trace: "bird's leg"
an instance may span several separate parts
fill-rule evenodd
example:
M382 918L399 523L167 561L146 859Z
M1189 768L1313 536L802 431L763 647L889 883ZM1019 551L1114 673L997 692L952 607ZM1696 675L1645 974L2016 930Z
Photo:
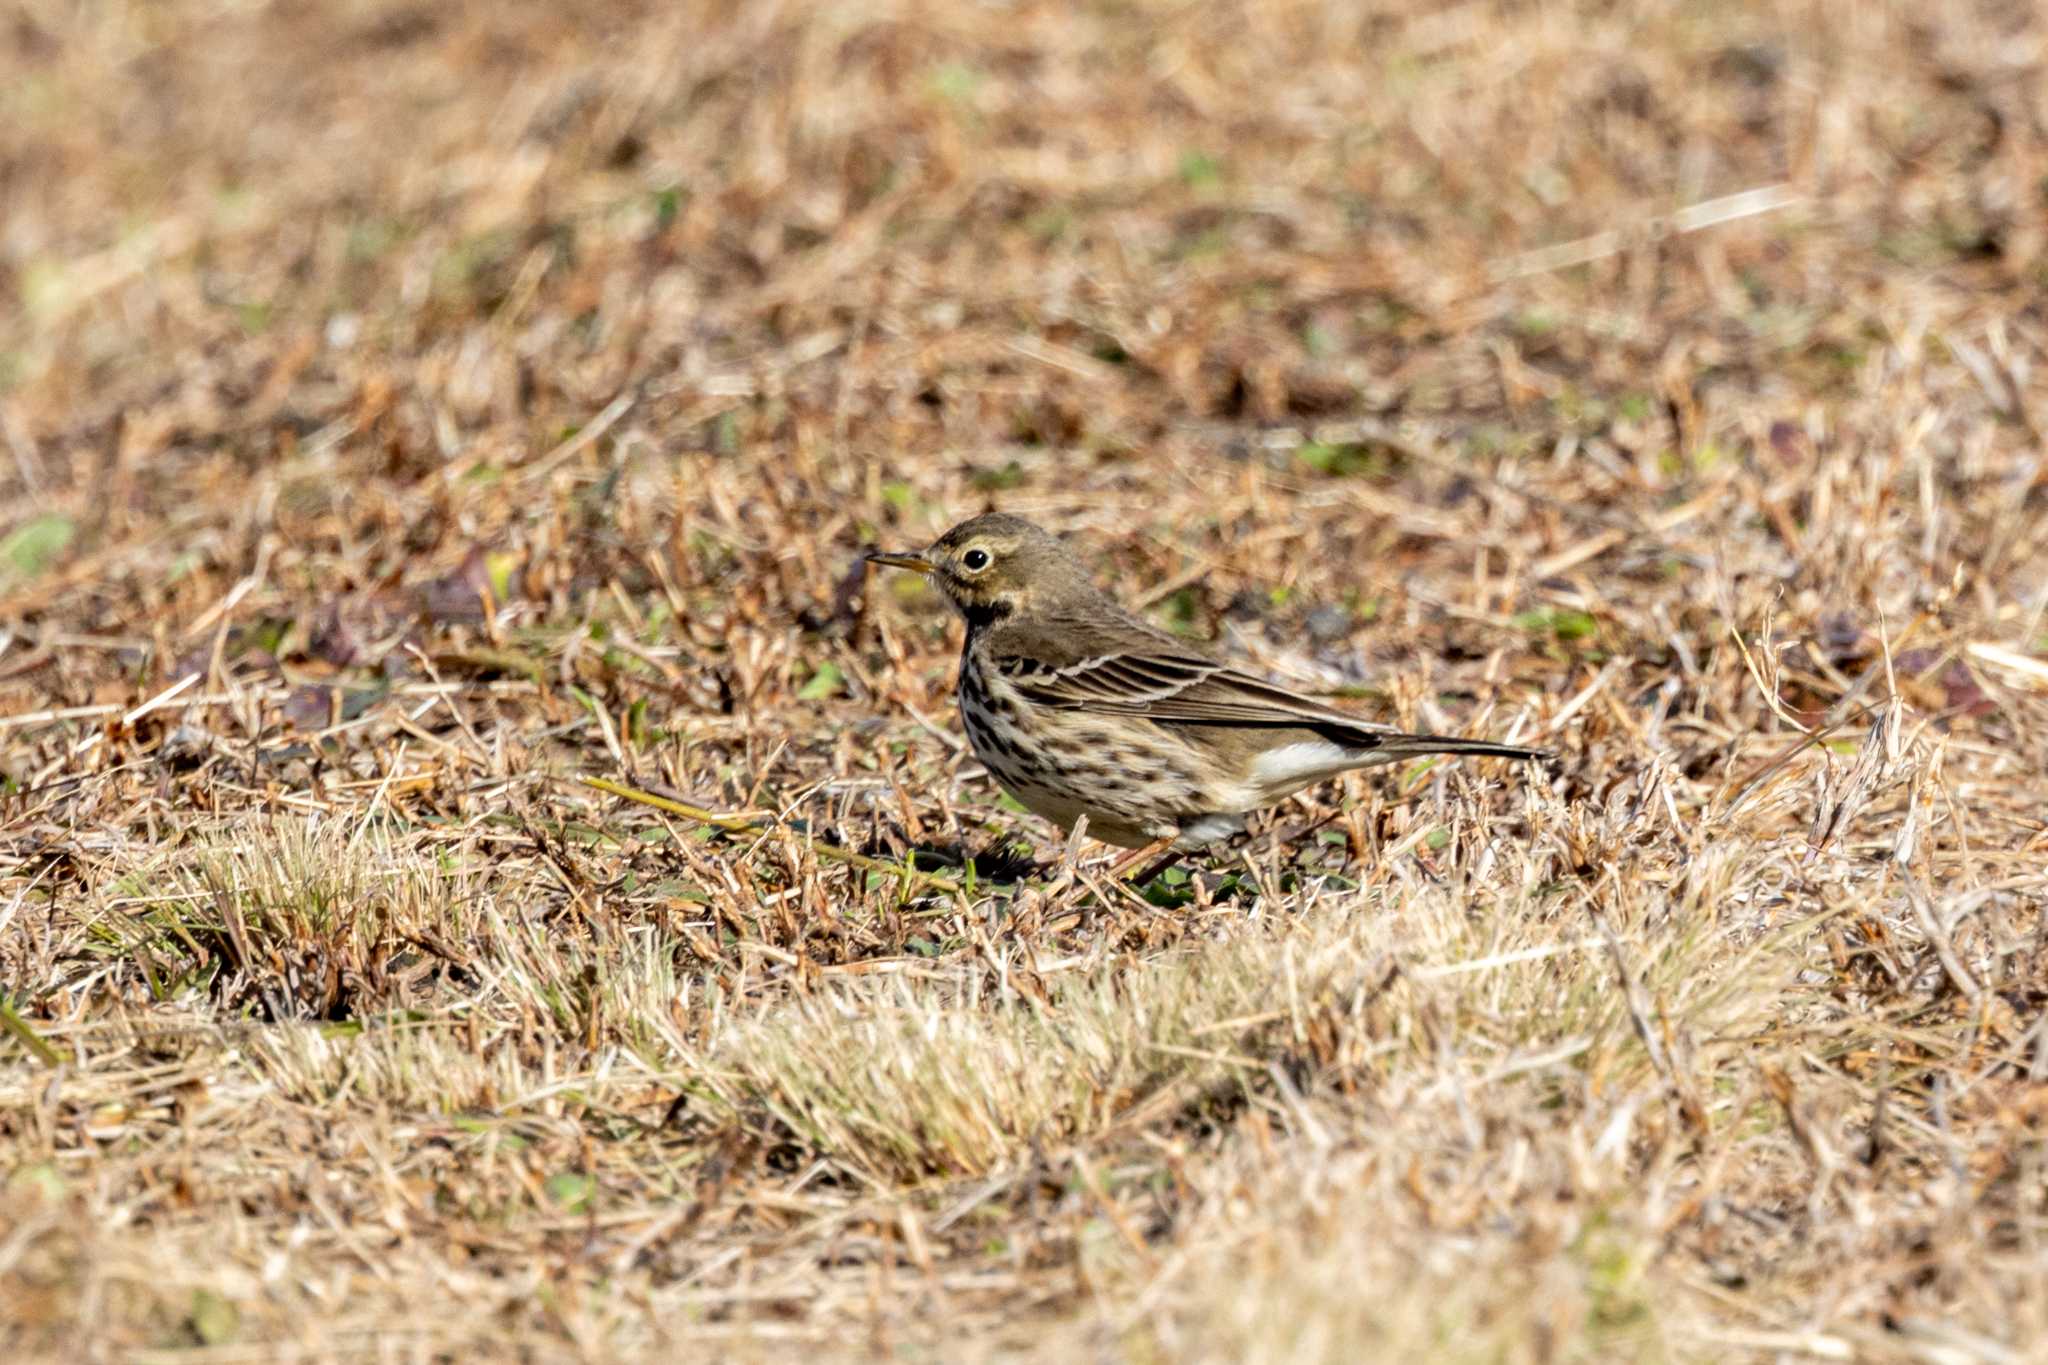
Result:
M1140 847L1129 850L1113 861L1108 870L1111 879L1121 877L1127 868L1171 848L1176 836L1167 836ZM1141 884L1178 858L1176 853L1172 858L1160 862L1136 880Z

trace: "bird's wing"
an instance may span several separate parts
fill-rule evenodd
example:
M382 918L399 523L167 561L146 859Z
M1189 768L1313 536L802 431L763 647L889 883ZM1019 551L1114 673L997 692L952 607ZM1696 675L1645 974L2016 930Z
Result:
M1311 770L1324 773L1359 765L1358 751L1374 752L1387 758L1446 753L1541 759L1544 751L1482 739L1406 733L1387 725L1354 717L1209 657L1136 618L1108 619L1093 617L1006 624L981 643L986 661L1030 703L1042 706L1136 716L1159 722L1236 726L1251 729L1303 729L1339 748L1313 757Z
M1365 736L1397 733L1391 729L1340 712L1189 649L1174 638L1135 621L1100 624L1060 622L1055 629L1010 633L990 650L996 671L1035 705L1143 716L1157 721L1214 723L1266 727L1337 725Z

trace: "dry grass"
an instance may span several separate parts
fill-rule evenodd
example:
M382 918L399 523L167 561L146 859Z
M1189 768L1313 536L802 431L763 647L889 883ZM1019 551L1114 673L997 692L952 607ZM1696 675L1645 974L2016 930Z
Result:
M1125 4L67 5L25 0L0 35L0 1353L133 1360L842 1355L1258 1360L1861 1359L1960 1364L2048 1358L2048 480L2047 25L2025 4ZM1159 619L1385 717L1554 744L1552 769L1427 765L1312 793L1195 878L1134 896L997 799L952 734L950 621L918 585L863 583L859 548L921 539L991 502L1056 525ZM720 829L588 787L594 776L739 817Z

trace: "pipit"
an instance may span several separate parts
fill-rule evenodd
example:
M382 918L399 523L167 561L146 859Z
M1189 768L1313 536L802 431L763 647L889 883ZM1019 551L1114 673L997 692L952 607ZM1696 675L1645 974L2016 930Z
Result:
M1020 517L992 512L957 525L922 552L870 553L869 561L928 575L967 622L957 686L959 709L975 756L1020 803L1069 831L1085 815L1084 834L1133 850L1114 865L1117 872L1158 851L1186 852L1244 830L1247 816L1319 781L1344 772L1424 755L1467 754L1530 760L1546 756L1538 750L1477 739L1408 733L1352 716L1228 665L1137 617L1100 591L1056 537Z

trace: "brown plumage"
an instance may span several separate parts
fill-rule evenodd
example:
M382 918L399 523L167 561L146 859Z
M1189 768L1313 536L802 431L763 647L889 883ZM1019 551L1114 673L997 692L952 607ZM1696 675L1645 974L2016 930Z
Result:
M1142 620L1096 589L1083 568L1054 537L1022 518L992 512L957 525L922 553L873 553L871 561L928 574L968 623L957 690L962 718L976 756L1023 805L1069 830L1084 815L1087 835L1126 847L1194 848L1242 829L1246 815L1340 772L1422 755L1464 754L1536 759L1539 750L1481 740L1406 733L1344 713L1229 665Z

